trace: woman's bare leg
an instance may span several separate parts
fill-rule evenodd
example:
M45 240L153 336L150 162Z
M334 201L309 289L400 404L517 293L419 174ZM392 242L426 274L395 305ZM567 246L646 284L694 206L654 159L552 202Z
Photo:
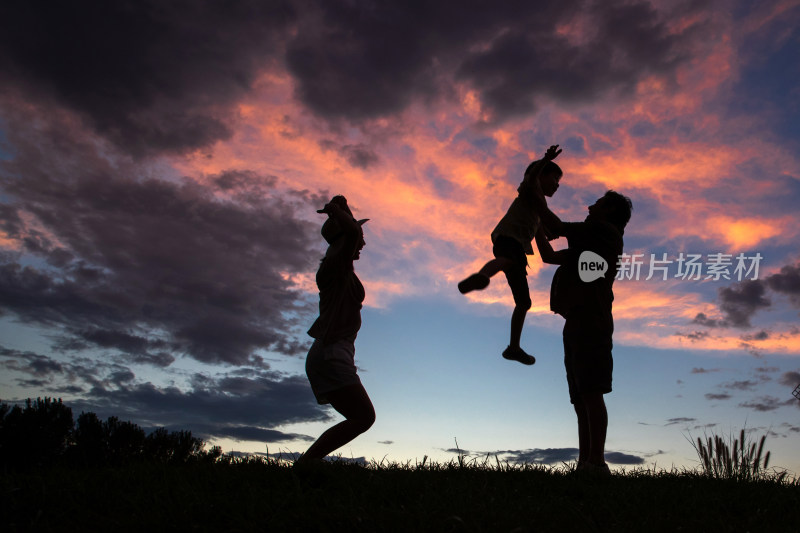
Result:
M302 463L321 460L330 453L351 441L371 427L375 420L375 411L367 392L359 382L328 393L328 397L332 407L347 419L326 430L298 461Z

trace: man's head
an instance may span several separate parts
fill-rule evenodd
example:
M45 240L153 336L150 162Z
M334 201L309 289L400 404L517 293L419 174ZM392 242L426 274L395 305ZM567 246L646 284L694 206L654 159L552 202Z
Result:
M629 198L613 190L609 190L592 205L588 209L590 215L586 218L607 220L616 226L622 234L631 217L632 211L632 202Z
M538 178L542 191L545 196L552 197L558 188L563 172L559 166L552 161L547 161ZM532 162L525 171L525 177L531 179L534 177L529 175L532 173L537 162Z

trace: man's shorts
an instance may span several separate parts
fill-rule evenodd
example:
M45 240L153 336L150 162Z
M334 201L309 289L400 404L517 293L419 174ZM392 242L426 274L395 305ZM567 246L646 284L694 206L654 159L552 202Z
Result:
M522 244L515 239L504 235L497 235L493 241L493 253L496 258L504 258L512 260L520 268L505 272L508 283L511 289L515 304L529 308L531 304L529 286L527 280L527 268L528 264L526 255Z
M306 372L313 392L318 404L329 404L328 393L350 385L361 383L354 361L355 348L353 338L347 338L326 345L320 340L315 340L308 353L306 364Z
M610 312L597 311L583 307L575 307L568 312L563 332L563 339L565 356L564 360L571 403L575 404L582 394L597 392L604 394L611 392L613 367L612 350L613 320Z

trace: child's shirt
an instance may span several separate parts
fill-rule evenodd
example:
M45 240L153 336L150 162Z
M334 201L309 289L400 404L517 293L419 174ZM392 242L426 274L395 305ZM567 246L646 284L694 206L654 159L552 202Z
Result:
M540 217L535 211L531 204L522 197L518 195L514 200L504 216L494 229L491 236L493 242L499 234L516 240L522 245L524 250L527 255L533 255L532 242L540 223Z
M533 193L532 188L537 186L538 176L534 176L531 180L522 182L518 188L518 194L504 216L493 230L491 236L493 242L499 234L516 240L522 245L526 255L533 255L532 242L540 224L540 217L529 197Z

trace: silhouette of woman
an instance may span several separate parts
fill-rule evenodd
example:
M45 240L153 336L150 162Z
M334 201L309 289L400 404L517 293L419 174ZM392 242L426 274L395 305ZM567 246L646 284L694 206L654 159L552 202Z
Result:
M338 195L317 212L329 215L320 232L329 246L316 274L316 280L320 295L320 314L308 332L315 340L307 356L306 371L314 394L319 404L329 404L346 419L326 430L298 460L296 464L318 463L327 455L368 430L376 420L372 403L357 374L354 358L355 353L354 342L361 325L361 309L365 294L363 286L354 271L354 261L358 259L365 243L361 226L368 220L355 220L344 196Z

